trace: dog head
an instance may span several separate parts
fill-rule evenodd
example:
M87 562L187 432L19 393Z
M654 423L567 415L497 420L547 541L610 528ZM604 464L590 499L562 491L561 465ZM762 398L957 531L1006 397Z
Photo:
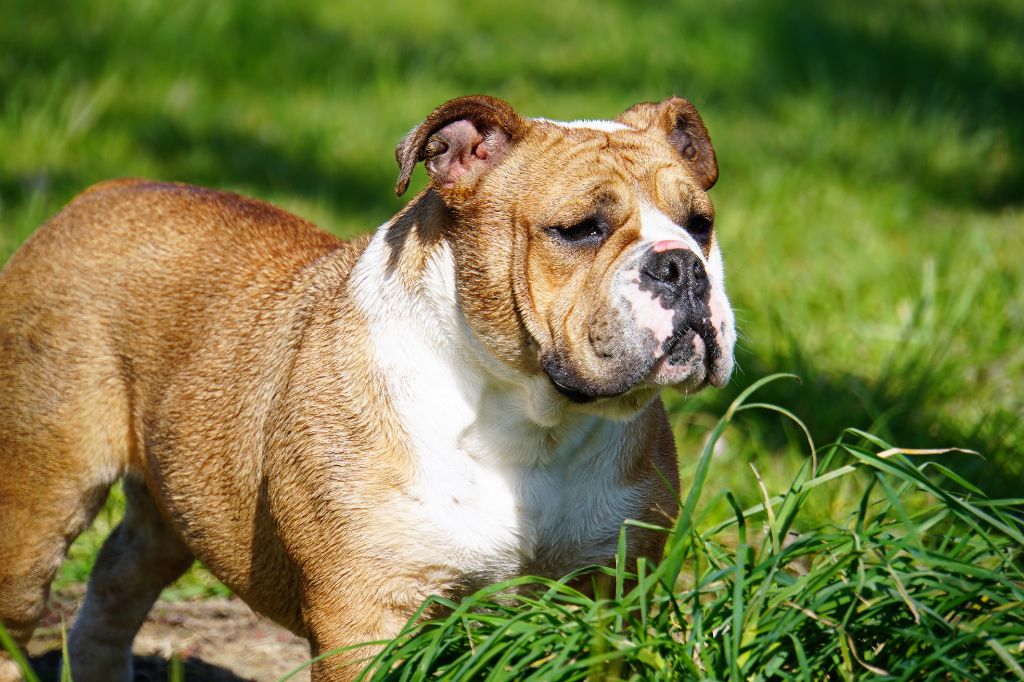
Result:
M613 121L560 122L522 117L505 102L484 95L459 98L442 105L403 139L395 153L401 170L396 192L404 193L416 162L424 160L431 184L424 192L436 196L448 216L444 233L455 259L457 299L469 327L492 354L521 371L545 374L558 392L577 404L620 397L632 403L649 398L663 385L678 385L690 391L726 384L733 369L734 318L725 293L723 265L714 225L714 210L707 193L717 180L718 168L710 138L696 109L681 97L635 105Z

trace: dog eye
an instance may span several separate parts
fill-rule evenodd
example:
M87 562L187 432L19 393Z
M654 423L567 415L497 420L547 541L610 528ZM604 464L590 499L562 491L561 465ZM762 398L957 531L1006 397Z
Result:
M596 244L604 240L607 231L601 221L596 217L591 217L570 226L559 226L547 228L561 240L573 244Z
M713 226L712 220L706 216L699 214L692 214L687 219L685 225L686 231L703 247L709 242Z

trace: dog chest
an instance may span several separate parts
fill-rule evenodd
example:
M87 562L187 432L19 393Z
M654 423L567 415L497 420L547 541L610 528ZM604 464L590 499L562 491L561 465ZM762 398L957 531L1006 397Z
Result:
M614 553L619 529L624 519L639 516L640 491L619 481L622 424L589 418L563 433L520 439L518 456L532 464L512 463L502 454L509 446L501 437L489 441L471 428L452 447L417 452L417 473L406 497L417 528L431 561L443 564L451 573L484 583L505 579L527 572L556 573L609 559ZM502 434L515 438L515 430L506 427Z

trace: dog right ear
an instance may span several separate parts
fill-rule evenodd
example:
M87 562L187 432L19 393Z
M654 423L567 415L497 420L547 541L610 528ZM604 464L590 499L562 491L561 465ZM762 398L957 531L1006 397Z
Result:
M450 100L433 111L426 119L407 134L396 148L396 157L400 170L395 190L399 197L407 190L414 167L418 161L424 161L431 183L445 194L458 187L469 187L485 172L500 163L514 144L524 136L527 124L507 102L484 95L473 95Z

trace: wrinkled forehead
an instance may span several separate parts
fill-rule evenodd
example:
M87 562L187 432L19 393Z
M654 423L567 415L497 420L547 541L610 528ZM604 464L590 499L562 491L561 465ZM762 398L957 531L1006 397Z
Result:
M532 197L584 201L622 202L638 208L640 204L648 204L672 213L695 210L710 211L710 201L677 152L660 132L636 129L616 121L594 120L563 122L544 119L532 119L529 133L516 150L512 164Z

